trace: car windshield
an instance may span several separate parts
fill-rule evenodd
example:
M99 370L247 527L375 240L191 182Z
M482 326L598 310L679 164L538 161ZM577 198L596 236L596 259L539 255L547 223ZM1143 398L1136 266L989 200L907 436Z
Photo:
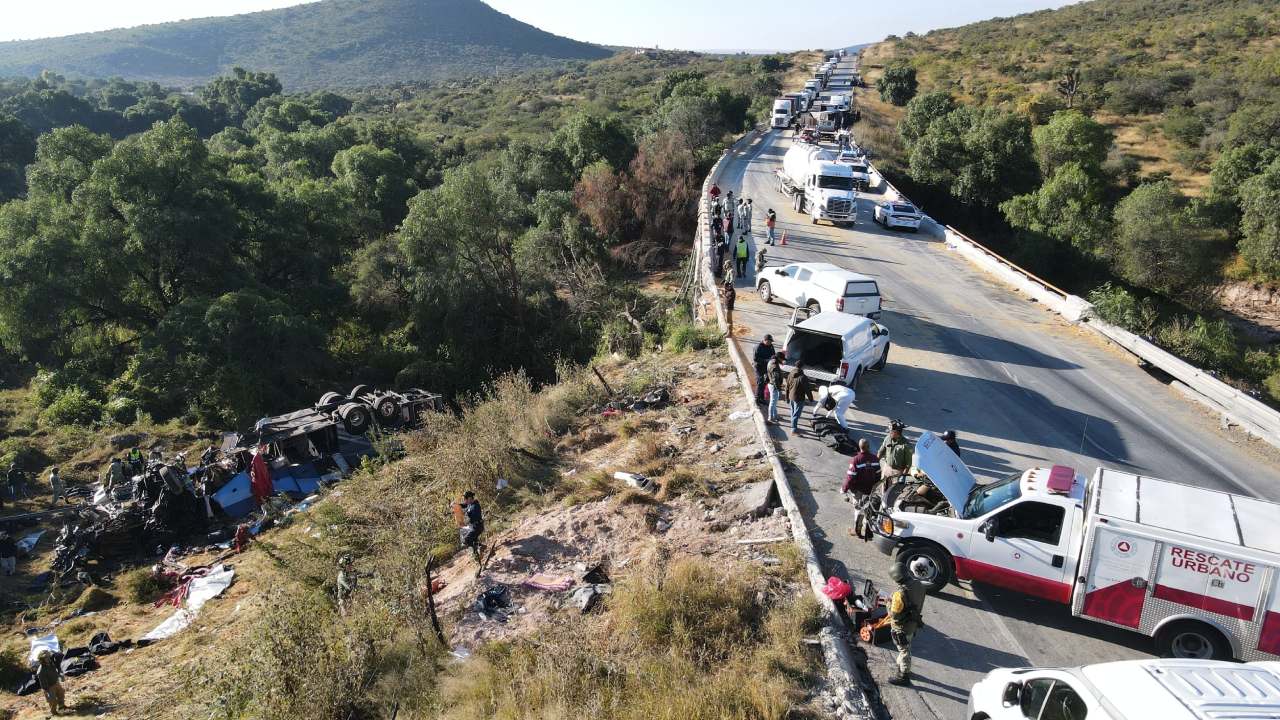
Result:
M823 189L846 190L853 190L853 179L850 177L844 177L821 175L819 178L819 187Z
M852 164L851 167L852 171L856 173L868 173L868 167L863 164Z
M910 205L898 205L893 205L892 210L899 213L914 214L916 209Z
M969 519L983 516L1019 498L1021 473L1017 473L1004 479L984 485L977 485L971 490L964 507L963 518Z

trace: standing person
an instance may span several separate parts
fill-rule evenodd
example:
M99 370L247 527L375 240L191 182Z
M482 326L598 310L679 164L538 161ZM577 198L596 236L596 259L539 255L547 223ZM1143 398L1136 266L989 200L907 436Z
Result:
M58 467L54 467L50 470L49 477L49 481L52 497L51 505L56 505L61 500L65 502L69 502L65 492L65 487L60 475Z
M16 571L16 561L17 547L15 542L8 532L0 532L0 572L5 576L13 576Z
M897 586L892 596L889 612L891 627L891 637L898 652L896 660L898 672L888 680L890 684L904 686L911 685L910 675L912 658L911 647L914 637L923 623L922 611L927 594L923 585L896 563L890 570L890 576Z
M943 443L955 453L957 457L960 457L960 447L956 438L956 431L948 429L943 433L942 437Z
M870 442L862 437L858 442L859 451L851 460L841 489L841 493L852 493L856 496L861 496L869 493L880 479L880 462L878 457L870 451Z
M812 390L810 382L804 372L805 367L803 360L797 360L793 369L786 379L787 387L787 397L790 405L791 415L791 429L793 433L797 432L799 427L799 420L804 408L804 403L812 397Z
M882 478L895 478L906 474L910 469L913 452L913 448L903 435L905 426L900 420L892 420L890 427L890 434L883 442L877 454L881 461L882 471Z
M65 692L61 683L63 676L61 669L52 651L48 649L42 649L37 656L36 667L32 668L36 677L37 683L41 689L48 704L51 715L59 715L61 711L66 710L65 699Z
M722 193L717 183L713 183L708 193L708 194L714 201L718 201Z
M779 421L777 409L779 400L784 390L785 377L782 368L785 361L785 353L780 351L767 364L768 392L769 393L766 424L777 424Z
M747 235L751 235L753 220L753 199L747 198L743 207L743 223L742 232Z
M462 546L471 550L473 556L478 562L481 558L481 550L479 541L484 529L484 523L482 511L480 504L476 498L474 491L468 490L464 494L460 505L465 522L460 530L460 538Z
M745 279L747 275L749 259L749 250L747 236L743 234L738 240L736 248L735 257L736 266L735 267L737 275Z
M11 499L15 502L21 498L25 499L28 495L26 488L23 472L15 459L9 466L6 477L9 487Z
M736 300L736 290L733 283L732 271L730 272L721 288L722 300L725 308L728 331L728 335L732 337L733 329L733 313Z
M139 475L143 474L145 467L144 457L142 452L139 447L135 446L129 450L127 458L130 466L134 475Z
M856 395L853 389L842 383L837 382L820 388L818 392L817 404L814 410L814 416L816 422L820 411L825 411L826 418L834 418L843 430L847 433L849 429L845 415L848 409L856 399Z
M776 212L772 209L768 209L765 222L767 234L767 244L771 246L775 244Z
M115 488L124 486L126 481L125 472L121 459L117 457L112 459L102 479L104 489L110 491Z
M768 364L776 353L772 334L766 334L753 353L753 364L755 372L756 386L756 398L758 405L766 402L766 376Z

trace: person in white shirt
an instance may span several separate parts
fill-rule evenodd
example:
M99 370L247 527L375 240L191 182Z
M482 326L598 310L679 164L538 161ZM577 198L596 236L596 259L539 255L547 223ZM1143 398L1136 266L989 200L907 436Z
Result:
M826 418L833 418L847 433L849 429L845 416L847 410L855 402L856 396L853 389L841 383L834 383L823 387L818 390L817 401L814 412L815 420L824 412Z

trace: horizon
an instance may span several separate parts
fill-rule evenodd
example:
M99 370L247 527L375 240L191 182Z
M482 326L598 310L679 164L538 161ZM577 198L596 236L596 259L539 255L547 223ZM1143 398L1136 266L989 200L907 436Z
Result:
M734 7L734 17L744 18L744 27L717 34L704 32L726 16L721 7L708 2L692 4L673 0L651 0L643 5L602 6L579 0L544 0L534 6L515 0L487 0L492 8L544 31L602 46L688 50L709 53L751 53L790 52L821 47L841 47L878 42L889 35L926 32L982 20L1074 4L1080 0L990 0L979 8L961 7L943 0L908 0L891 8L840 8L819 28L811 27L808 17L769 15L777 11L774 4L761 0L742 0ZM176 0L135 0L106 5L92 0L48 0L41 4L10 11L0 32L0 42L34 41L191 20L232 16L311 4L324 0ZM688 20L677 26L666 20L679 14ZM711 49L717 40L730 40L721 47L758 49ZM750 23L750 19L771 16L769 23Z

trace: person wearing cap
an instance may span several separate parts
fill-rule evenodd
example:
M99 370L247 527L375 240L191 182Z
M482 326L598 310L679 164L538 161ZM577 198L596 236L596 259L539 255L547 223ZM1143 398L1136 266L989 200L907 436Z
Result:
M766 403L766 376L769 363L776 353L772 334L766 334L756 348L753 354L753 364L755 371L757 404L762 404Z
M735 256L735 271L738 277L746 279L750 255L747 235L743 234L739 238L736 245Z
M889 436L884 440L877 454L881 461L882 477L887 478L896 478L909 472L912 463L913 449L911 445L905 438L903 434L905 427L901 421L896 420L891 423Z
M960 454L960 447L956 438L956 431L948 429L942 435L942 439L945 445L951 449L959 458Z
M33 671L38 684L41 689L48 704L51 715L59 715L61 711L66 710L65 693L61 683L63 676L59 663L51 650L45 648L39 652Z
M897 586L892 596L889 609L891 628L891 638L898 651L896 661L897 673L888 680L890 684L904 686L911 684L910 674L912 661L911 646L915 636L923 623L922 613L927 593L925 586L909 571L896 562L890 569L890 576Z

